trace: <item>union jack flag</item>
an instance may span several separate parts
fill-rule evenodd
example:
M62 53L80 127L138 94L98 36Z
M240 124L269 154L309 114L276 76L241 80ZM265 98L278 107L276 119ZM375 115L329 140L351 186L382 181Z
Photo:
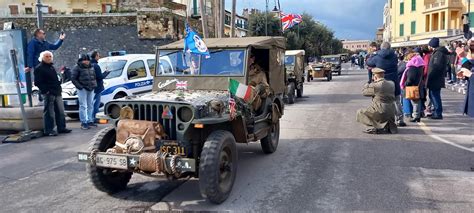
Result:
M187 81L177 81L176 85L176 89L180 89L187 90L187 85L188 85Z
M297 25L303 21L302 16L298 14L287 14L281 13L281 18L283 30L286 30L295 26L296 25Z

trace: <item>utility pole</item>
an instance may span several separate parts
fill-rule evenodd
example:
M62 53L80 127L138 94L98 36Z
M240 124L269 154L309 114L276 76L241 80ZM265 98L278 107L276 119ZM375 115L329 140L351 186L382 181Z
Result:
M37 27L41 29L43 28L43 18L42 13L43 3L42 5L41 0L37 0L36 6L37 8Z
M199 0L200 2L200 8L201 18L203 33L203 38L207 38L209 37L208 26L208 22L207 24L208 18L206 12L206 0Z
M232 0L232 7L231 26L230 37L234 37L235 35L235 30L236 14L236 0Z
M265 19L265 36L268 36L268 0L266 0L266 4Z
M225 34L224 31L225 33L225 13L226 15L225 8L225 0L221 0L220 5L220 29L219 34L220 32L220 38L223 38Z
M220 29L219 31L220 23L219 15L220 7L220 0L212 0L212 14L214 22L214 37L217 38L219 37L219 35Z

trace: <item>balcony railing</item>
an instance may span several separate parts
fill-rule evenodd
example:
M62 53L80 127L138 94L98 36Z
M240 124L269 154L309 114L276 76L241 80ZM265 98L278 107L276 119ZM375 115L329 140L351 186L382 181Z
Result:
M442 0L444 1L440 1L428 4L425 5L425 9L428 10L433 10L446 8L453 7L462 7L462 0Z

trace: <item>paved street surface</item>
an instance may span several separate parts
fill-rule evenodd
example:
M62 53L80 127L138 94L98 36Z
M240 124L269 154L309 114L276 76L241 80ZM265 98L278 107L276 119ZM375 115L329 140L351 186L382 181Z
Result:
M293 212L344 211L407 211L420 210L454 212L468 212L474 210L474 172L470 171L474 164L474 121L460 114L463 95L447 90L443 92L445 119L441 121L424 120L419 124L413 124L399 129L400 133L395 135L369 135L362 133L363 127L354 121L356 109L369 105L370 99L361 95L361 88L367 77L365 70L347 70L347 64L342 76L335 76L331 82L319 80L305 84L305 97L286 107L281 128L280 143L277 152L271 155L263 154L259 144L239 144L239 161L237 178L231 195L227 201L220 205L212 205L203 200L199 194L198 181L193 179L183 182L170 183L166 181L135 175L126 191L110 196L95 190L89 181L85 171L85 166L76 162L75 151L87 150L89 139L99 130L81 131L78 123L68 123L75 130L71 134L45 138L21 144L0 144L0 200L1 212L48 212L79 211L83 212L141 210L162 210L261 211Z

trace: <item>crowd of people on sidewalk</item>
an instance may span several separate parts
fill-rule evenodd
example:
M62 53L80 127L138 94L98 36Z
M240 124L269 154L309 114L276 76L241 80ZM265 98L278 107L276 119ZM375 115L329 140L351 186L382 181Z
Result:
M66 35L62 33L57 41L53 45L45 40L45 32L41 29L36 29L32 39L28 44L27 55L27 64L25 68L25 72L32 72L35 80L34 83L39 89L41 98L44 104L43 116L44 130L44 135L49 136L56 136L61 133L69 133L72 131L66 128L66 123L62 93L61 83L68 81L72 81L78 92L79 106L79 115L81 123L81 129L85 130L97 126L97 122L96 115L99 110L101 93L104 89L103 80L109 72L102 72L98 63L100 56L97 50L92 51L87 54L80 54L77 63L71 72L68 67L62 67L59 71L54 67L52 50L57 50L63 43Z
M443 103L441 95L441 89L446 87L446 83L453 84L462 80L467 81L468 85L463 113L474 118L474 84L471 78L474 61L474 40L469 40L465 45L461 42L454 42L449 45L440 45L440 38L432 38L426 47L409 49L397 53L390 47L390 43L384 42L379 49L371 46L366 62L370 78L363 88L363 94L372 98L372 104L368 108L359 110L357 114L357 121L369 127L365 132L370 134L393 133L397 132L397 127L406 126L405 120L412 122L420 122L422 118L437 120L443 120Z

